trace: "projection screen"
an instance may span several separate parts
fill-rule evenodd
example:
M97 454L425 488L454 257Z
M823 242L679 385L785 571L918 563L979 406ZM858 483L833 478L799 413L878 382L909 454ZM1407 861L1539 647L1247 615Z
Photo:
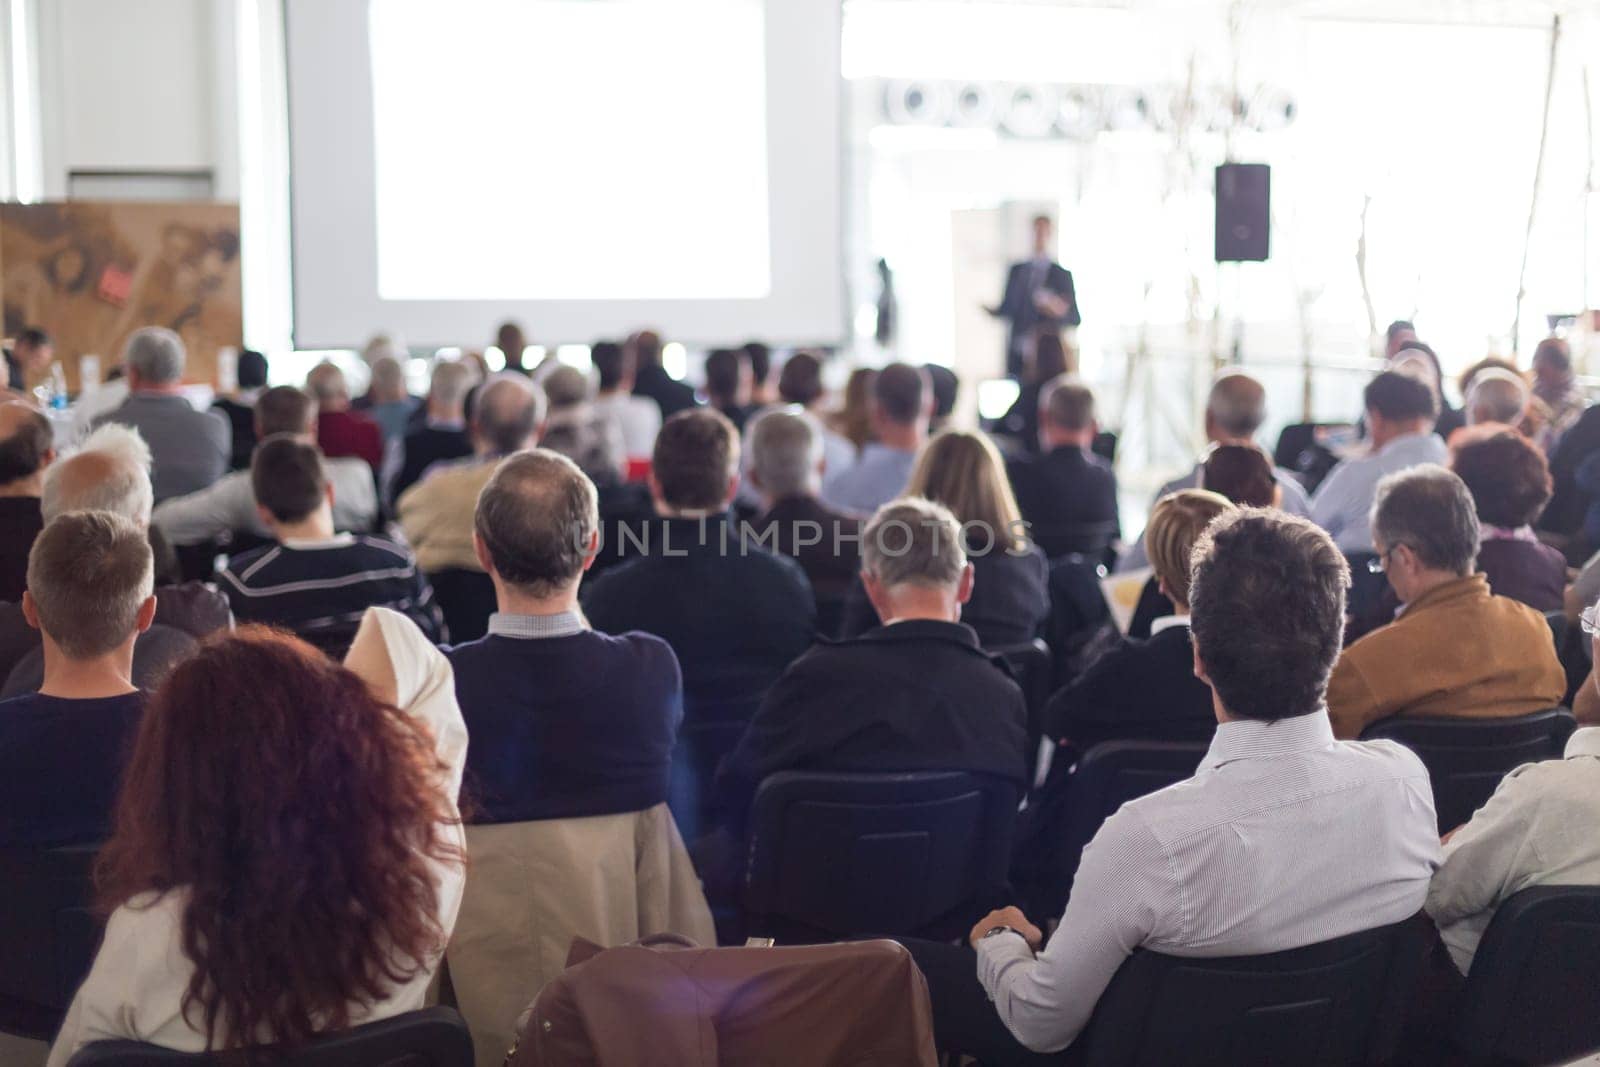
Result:
M418 346L486 340L498 320L514 316L540 343L583 342L650 325L681 341L710 344L759 337L780 343L829 342L846 332L841 255L839 4L791 0L287 0L296 347L349 347L383 328Z

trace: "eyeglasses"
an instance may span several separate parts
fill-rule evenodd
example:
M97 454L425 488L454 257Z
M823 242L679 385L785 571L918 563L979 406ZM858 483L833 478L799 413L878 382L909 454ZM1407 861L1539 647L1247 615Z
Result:
M1403 544L1398 542L1390 546L1382 553L1368 560L1367 567L1368 572L1375 575L1385 573L1388 557Z
M1589 636L1600 636L1600 603L1584 609L1580 615L1580 623L1582 631Z

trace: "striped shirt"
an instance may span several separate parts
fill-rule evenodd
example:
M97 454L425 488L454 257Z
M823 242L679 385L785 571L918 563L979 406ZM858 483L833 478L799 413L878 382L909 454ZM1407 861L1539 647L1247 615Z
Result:
M1137 947L1187 957L1251 956L1301 947L1407 919L1421 908L1440 855L1429 777L1417 757L1394 742L1336 742L1326 712L1269 722L1241 720L1221 724L1195 777L1126 804L1108 820L1085 851L1060 927L1036 959L1018 935L1001 935L978 942L978 975L1001 1017L1021 1043L1040 1052L1063 1049L1077 1037L1118 968Z
M410 617L430 641L438 642L444 638L443 619L430 588L409 550L379 537L342 534L324 541L288 541L234 556L220 575L220 584L238 623L259 623L287 629L334 656L342 656L353 638L363 615L369 607L386 607Z

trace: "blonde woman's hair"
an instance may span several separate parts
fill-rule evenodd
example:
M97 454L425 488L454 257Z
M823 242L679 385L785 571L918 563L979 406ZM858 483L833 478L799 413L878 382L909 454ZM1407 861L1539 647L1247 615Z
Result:
M969 554L983 555L990 551L1023 551L1028 541L1001 454L986 435L966 430L944 429L929 440L919 454L905 495L925 498L948 508L963 526Z
M1208 526L1219 516L1236 507L1225 497L1209 490L1185 489L1161 497L1152 511L1145 532L1146 549L1156 576L1174 601L1187 607L1190 590L1191 562L1194 547Z

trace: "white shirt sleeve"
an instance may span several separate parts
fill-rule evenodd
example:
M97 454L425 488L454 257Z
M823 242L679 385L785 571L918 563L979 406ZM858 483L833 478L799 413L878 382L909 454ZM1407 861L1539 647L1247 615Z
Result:
M1543 869L1535 850L1535 835L1531 833L1544 796L1537 775L1538 765L1529 765L1508 775L1481 809L1453 835L1443 850L1443 861L1430 882L1425 908L1441 928L1493 909L1523 887L1528 878Z
M1136 811L1125 808L1108 820L1085 850L1061 924L1043 952L1035 960L1020 937L1003 935L978 942L978 978L1007 1026L1022 1045L1039 1052L1061 1051L1077 1038L1120 965L1159 927L1173 923L1179 898L1165 855L1150 830Z

